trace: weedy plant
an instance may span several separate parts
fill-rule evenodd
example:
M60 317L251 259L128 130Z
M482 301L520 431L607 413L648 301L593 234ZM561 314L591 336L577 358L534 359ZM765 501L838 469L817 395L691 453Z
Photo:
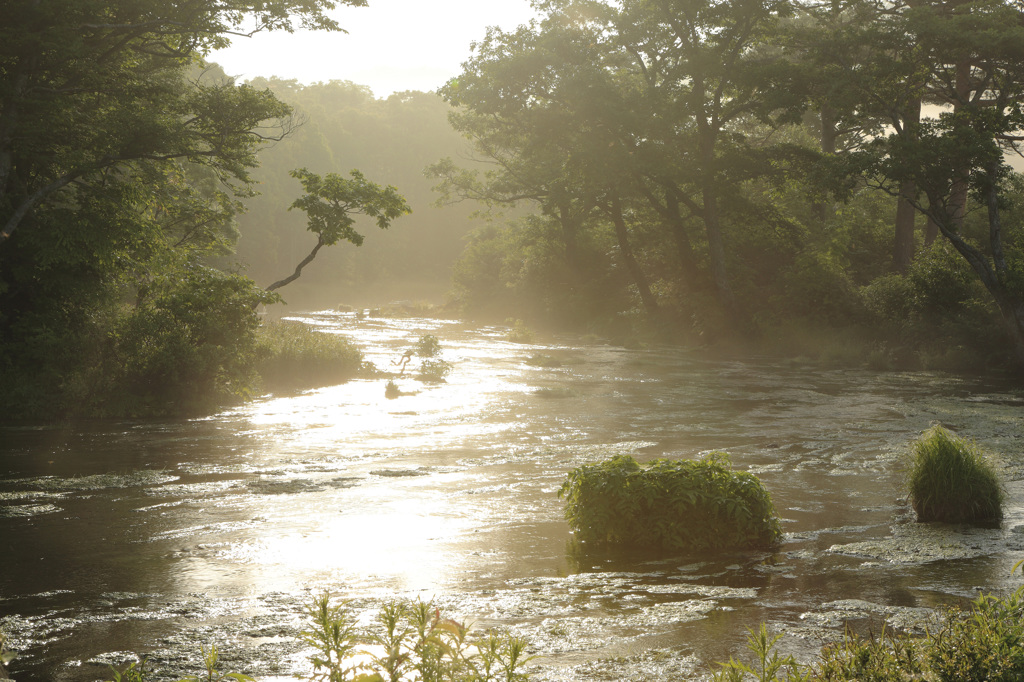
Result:
M420 337L417 343L416 352L420 357L433 357L439 354L441 350L441 345L437 337L432 335L427 334Z
M908 483L910 500L919 521L937 521L953 523L994 523L1002 518L1003 491L997 475L977 445L958 436L940 426L936 425L926 431L914 444L912 450L913 458Z
M0 630L0 670L15 658L15 654L7 649L6 645L7 639L4 633Z
M752 679L761 682L908 682L922 680L941 682L1019 682L1024 679L1024 585L1006 598L983 595L973 601L969 609L954 608L947 612L940 627L918 639L883 631L881 637L864 638L848 633L841 642L828 645L821 650L816 661L806 665L797 664L792 657L779 658L776 648L779 636L769 636L764 625L748 638L748 648L755 657L754 666L731 660L713 675L717 682L744 682ZM1024 562L1019 562L1013 570L1020 569Z
M454 367L452 363L442 360L432 360L428 359L422 361L419 371L417 375L417 379L424 382L444 382Z
M781 538L781 527L769 494L758 478L748 472L733 472L727 453L713 452L699 460L657 460L642 468L631 456L620 455L598 464L583 466L570 472L558 495L565 498L564 516L580 541L601 545L635 546L667 550L685 550L767 548L775 546Z
M397 682L414 678L422 682L525 682L529 677L519 669L531 659L525 655L526 641L513 635L489 633L480 640L470 640L468 625L442 616L440 610L430 602L391 601L382 607L368 633L358 633L354 626L354 617L345 603L332 604L330 595L325 593L316 598L309 610L313 628L303 634L304 640L318 650L313 659L316 679L326 682Z

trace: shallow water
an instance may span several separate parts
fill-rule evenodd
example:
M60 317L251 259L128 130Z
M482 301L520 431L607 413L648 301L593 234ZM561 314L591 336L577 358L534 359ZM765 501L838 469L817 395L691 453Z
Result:
M767 359L711 361L675 348L626 349L565 339L530 345L507 343L501 330L427 319L358 321L352 314L318 313L303 318L321 329L350 335L383 370L424 333L435 334L454 369L446 384L421 384L408 373L397 381L407 396L385 400L383 379L363 380L286 397L270 396L209 418L189 421L100 423L70 428L4 428L0 432L0 623L19 654L11 668L19 682L103 680L108 665L145 652L170 679L195 671L199 645L217 642L228 665L269 681L307 670L306 654L296 636L309 595L327 588L369 616L383 600L398 597L432 599L448 613L484 628L507 627L530 639L533 680L687 679L707 676L715 661L741 655L747 629L763 621L785 633L783 649L808 656L845 627L921 629L939 606L1017 585L1009 567L1024 556L1024 396L1010 386L937 374L831 370ZM690 457L711 449L727 449L736 468L757 473L772 493L787 536L777 553L660 557L585 554L573 545L556 494L568 470L621 452L639 458ZM899 488L901 455L908 441L938 421L993 452L1007 484L1008 508L1001 528L969 529L915 523ZM556 358L560 367L535 367L525 361L535 352Z

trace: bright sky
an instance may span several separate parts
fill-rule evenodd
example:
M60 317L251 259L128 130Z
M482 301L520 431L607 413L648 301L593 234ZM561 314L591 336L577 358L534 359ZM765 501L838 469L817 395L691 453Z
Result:
M259 76L277 76L306 83L334 80L346 80L371 87L376 97L386 97L394 92L409 90L433 91L461 71L460 64L470 56L470 43L482 39L488 26L495 25L510 31L534 16L528 0L369 0L369 7L341 7L332 14L349 33L299 32L292 34L277 32L249 38L236 38L230 48L213 53L209 59L220 64L228 74L244 80Z

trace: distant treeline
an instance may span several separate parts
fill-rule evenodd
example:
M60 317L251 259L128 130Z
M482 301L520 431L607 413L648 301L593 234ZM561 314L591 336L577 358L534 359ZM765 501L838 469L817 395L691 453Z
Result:
M623 342L651 337L724 348L730 340L826 360L883 367L1004 367L1024 364L1024 244L1020 241L1024 182L1006 161L1024 139L1024 10L1000 0L888 3L859 0L818 3L783 0L552 0L536 3L543 16L512 32L490 29L440 95L407 92L376 100L365 87L339 82L305 86L273 79L239 84L203 59L241 30L340 29L325 11L363 0L184 3L57 0L8 6L0 26L0 410L3 419L51 419L63 416L192 413L251 395L259 388L258 306L281 302L276 288L307 263L301 278L280 291L291 305L305 307L443 298L449 287L465 315L602 334ZM470 214L479 209L491 215L474 229Z
M619 339L659 329L663 336L716 346L733 338L844 362L869 362L878 366L1003 366L1024 363L1024 253L1021 238L1024 181L1006 162L1024 138L1024 10L997 0L878 3L868 0L821 3L780 0L622 0L555 0L544 3L541 19L510 32L492 29L441 94L457 108L453 123L493 165L482 173L447 159L431 169L448 201L474 198L490 206L531 205L535 213L524 219L477 229L455 271L455 291L465 310L612 334Z
M375 306L403 299L443 304L450 287L452 265L464 247L473 205L437 207L431 180L424 176L424 168L446 156L466 157L470 146L448 123L449 105L434 93L403 92L378 100L367 87L340 81L303 85L291 80L257 78L248 85L267 90L292 107L299 126L285 139L260 151L260 167L253 172L259 194L243 202L247 210L238 217L239 237L235 259L245 265L245 272L263 286L290 272L316 241L306 229L305 215L288 208L301 188L288 174L291 169L304 167L316 173L345 173L354 168L397 187L412 208L412 214L394 223L387 231L379 231L366 218L365 243L357 248L348 243L323 252L297 282L281 292L291 308L329 307L341 304Z

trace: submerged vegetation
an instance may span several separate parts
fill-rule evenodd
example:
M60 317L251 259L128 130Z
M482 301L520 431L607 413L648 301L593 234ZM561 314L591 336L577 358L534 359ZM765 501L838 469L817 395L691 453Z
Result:
M912 446L913 459L908 482L910 500L919 521L937 521L951 523L992 523L1002 519L1003 490L995 471L977 445L962 438L940 426L936 425L929 429Z
M579 541L596 545L626 546L676 551L769 548L778 544L783 534L769 494L758 479L750 473L732 471L727 453L713 452L697 460L656 460L643 467L630 456L618 455L602 463L580 467L570 472L558 495L565 498L565 517Z

